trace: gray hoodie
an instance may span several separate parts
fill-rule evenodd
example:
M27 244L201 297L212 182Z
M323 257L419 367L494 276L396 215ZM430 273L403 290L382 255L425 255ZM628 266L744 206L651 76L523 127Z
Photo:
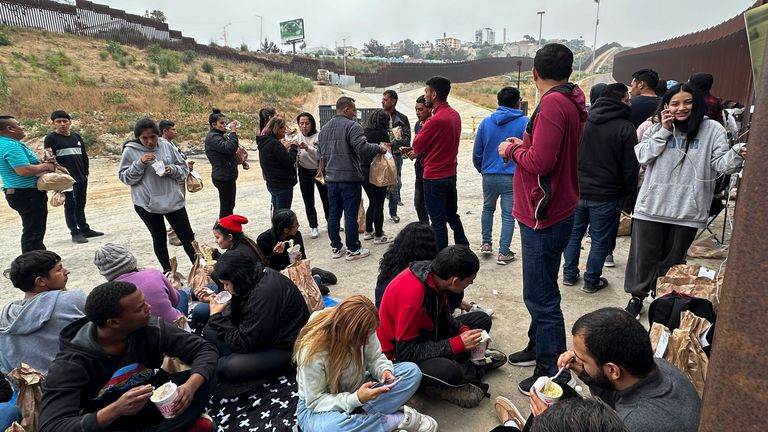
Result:
M131 194L134 205L144 208L148 212L158 214L166 214L183 208L185 204L184 197L178 184L186 179L189 173L186 163L175 148L165 140L158 140L157 146L151 149L136 141L129 141L125 144L121 158L118 177L121 181L131 187ZM163 161L166 166L172 166L172 173L168 176L161 176L157 174L151 164L143 164L140 159L146 153L154 153L157 161Z
M646 166L645 176L634 211L634 218L648 221L678 225L696 228L704 228L714 193L715 180L720 173L733 173L743 166L743 159L738 153L741 143L729 148L725 130L719 123L705 118L700 127L697 137L689 146L685 154L686 140L685 134L678 131L673 132L663 128L661 124L656 124L647 130L641 142L635 146L634 150L640 164Z
M49 366L59 350L59 334L64 327L83 317L86 296L83 292L56 290L41 293L27 300L18 300L5 305L0 313L0 369L5 375L24 362L47 376Z

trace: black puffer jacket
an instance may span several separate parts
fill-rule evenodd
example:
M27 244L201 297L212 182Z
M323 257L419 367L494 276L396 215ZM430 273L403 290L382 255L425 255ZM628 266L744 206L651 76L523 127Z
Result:
M600 96L590 110L579 152L579 187L581 199L602 202L618 200L632 193L636 189L639 165L633 149L637 142L636 131L630 119L630 108L620 100Z
M271 135L257 136L257 145L259 153L259 160L263 176L268 187L274 187L284 189L291 189L297 182L297 170L296 166L298 150L295 144L287 151L281 142Z
M217 181L233 181L238 179L238 170L235 155L238 149L239 143L238 137L235 132L231 132L228 136L218 130L212 129L208 133L205 139L205 153L212 167L211 178Z

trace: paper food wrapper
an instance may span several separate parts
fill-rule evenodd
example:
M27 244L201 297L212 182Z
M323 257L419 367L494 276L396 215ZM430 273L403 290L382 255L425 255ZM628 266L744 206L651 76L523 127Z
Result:
M718 287L722 290L724 276L724 272L719 272L697 265L677 265L670 268L667 275L657 278L656 297L661 297L675 291L695 297L707 299L711 302L716 312L719 306L718 293Z
M688 311L683 311L681 315L681 322L680 327L672 332L666 327L658 323L653 324L650 331L650 336L652 347L655 351L655 357L662 358L673 364L689 378L700 397L703 395L704 388L708 366L708 358L703 350L701 340L712 325L706 319L699 317Z
M5 429L5 432L25 432L24 428L17 422L13 422L12 425Z
M42 397L42 384L45 378L43 374L32 368L28 365L22 362L21 366L11 371L8 376L16 385L19 390L19 394L17 400L17 406L21 409L23 416L21 424L23 430L30 431L38 431L38 421L39 407Z

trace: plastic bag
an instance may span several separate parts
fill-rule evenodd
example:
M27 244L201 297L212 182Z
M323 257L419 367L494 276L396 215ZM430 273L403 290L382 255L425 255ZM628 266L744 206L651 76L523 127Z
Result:
M312 312L323 309L324 305L322 295L311 273L311 266L309 260L300 260L281 271L281 273L290 279L298 288L305 300L307 304L309 311Z
M38 422L39 408L42 397L42 384L45 379L44 375L31 367L25 363L21 363L21 366L12 370L8 375L14 382L19 389L19 393L16 404L22 412L23 416L21 426L28 431L38 431Z
M323 185L327 184L326 183L325 175L324 170L324 160L320 159L318 163L318 167L314 179L319 183Z
M49 200L49 204L53 207L57 207L62 206L65 202L65 195L60 191L54 191L54 192Z
M71 188L75 182L75 180L63 166L54 163L55 168L55 172L48 172L38 176L37 185L37 189L43 191L63 191Z
M373 185L380 187L397 186L397 174L395 161L390 152L386 152L388 153L376 155L371 163L369 178L369 182Z
M197 192L203 189L203 184L202 177L195 171L190 171L190 172L185 181L188 192L193 193Z

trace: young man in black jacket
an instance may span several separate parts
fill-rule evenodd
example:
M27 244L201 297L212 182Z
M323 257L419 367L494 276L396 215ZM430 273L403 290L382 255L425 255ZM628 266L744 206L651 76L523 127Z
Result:
M67 169L70 174L76 181L70 192L65 192L64 212L66 224L71 233L72 243L88 243L87 238L100 236L104 233L92 230L86 220L85 211L89 170L89 161L84 140L79 134L71 131L71 117L66 111L54 111L50 117L54 125L54 131L46 136L44 142L44 148L52 152L52 155L56 157L56 162Z
M579 181L580 199L577 206L571 238L564 252L563 285L573 286L580 277L578 266L582 239L589 226L591 245L585 273L582 291L592 294L607 286L608 282L602 275L603 264L607 255L612 253L611 241L615 235L624 198L633 192L637 183L639 165L633 149L637 142L636 131L630 120L627 87L619 82L608 86L603 94L591 107L579 152Z
M61 331L60 350L50 369L45 383L40 415L40 432L79 431L186 431L194 426L196 430L213 430L212 422L201 415L211 394L218 356L214 347L201 338L151 316L150 307L144 300L143 294L133 284L122 282L109 282L98 286L89 294L85 306L86 317L73 323ZM172 418L165 419L150 400L154 390L169 381L177 384L177 394L172 406ZM191 366L191 370L170 375L160 369L165 356L174 357Z
M398 94L392 89L384 91L382 98L382 108L391 116L390 124L392 152L395 159L397 174L397 183L396 188L392 189L388 192L389 204L389 213L393 222L399 223L400 219L397 213L397 207L403 205L400 195L402 185L401 176L403 161L403 156L399 147L410 147L411 133L408 117L395 109L398 101ZM399 129L399 133L393 132Z

